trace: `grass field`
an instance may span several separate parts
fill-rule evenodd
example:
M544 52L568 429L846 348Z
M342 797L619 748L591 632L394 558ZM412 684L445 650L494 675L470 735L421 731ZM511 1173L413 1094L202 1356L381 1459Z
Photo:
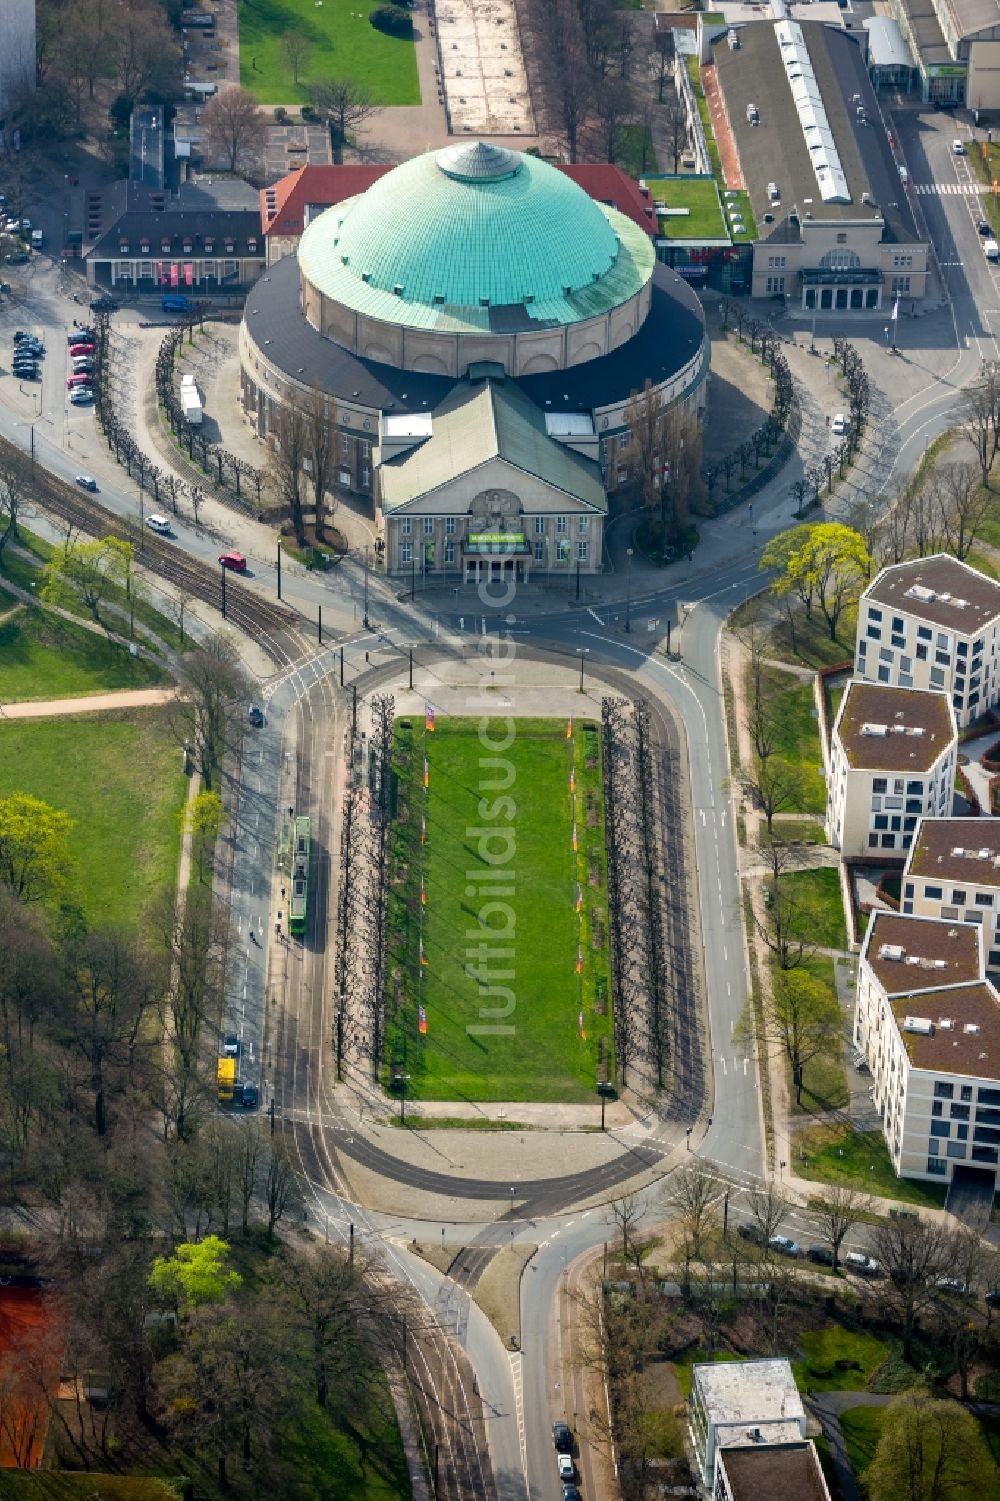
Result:
M107 691L142 688L170 682L167 672L104 638L47 611L24 606L0 589L0 701L9 702L83 696Z
M0 722L0 796L16 791L29 793L68 813L75 821L70 838L70 849L77 863L82 907L91 922L119 921L133 925L162 891L175 881L180 836L177 818L186 791L179 748L162 710L149 709L56 720Z
M799 1391L818 1392L836 1390L864 1390L870 1377L886 1358L889 1352L887 1344L867 1332L849 1330L840 1325L832 1325L824 1329L804 1331L797 1338L803 1352L803 1359L792 1366Z
M349 78L366 89L374 103L385 106L416 105L421 102L413 40L387 36L369 25L368 17L384 0L327 0L320 6L313 0L251 0L239 8L240 84L264 104L275 105L308 102L313 84L328 77ZM310 47L299 68L299 81L296 85L283 40L291 32L303 33Z
M833 1183L845 1183L869 1193L898 1200L921 1207L943 1208L947 1186L896 1177L881 1132L857 1132L847 1125L810 1126L793 1137L793 1166L798 1175L809 1180Z
M790 1107L792 1114L816 1114L829 1109L845 1107L850 1102L844 1063L844 1046L842 1034L834 1044L812 1057L803 1069L803 1085L801 1106L795 1102L790 1070L788 1074ZM836 985L833 962L828 956L814 954L803 960L803 967L823 983L832 996L836 998Z
M776 715L775 751L784 761L798 768L801 779L801 794L797 803L797 811L822 814L826 806L826 786L821 774L822 754L819 736L819 726L811 683L800 682L790 674L770 668L766 673L768 697L773 702L781 701L780 714Z
M788 873L781 878L785 888L793 894L794 900L808 910L810 920L809 939L821 948L847 949L847 936L838 870L829 866L816 869Z
M647 183L653 201L666 203L670 209L688 209L687 215L675 217L658 217L659 233L668 238L690 239L694 238L725 239L726 233L717 186L714 179L689 178L651 179Z
M568 741L565 720L439 719L435 732L427 734L420 719L396 721L396 816L390 896L387 1061L408 1073L407 1095L427 1099L576 1101L594 1099L599 1061L605 1056L613 1082L600 728L581 721ZM480 979L466 970L499 948L513 952L488 962L496 995L480 995ZM512 873L488 912L488 869ZM482 941L481 921L512 936ZM427 1034L418 1032L418 1005L426 1007ZM478 829L496 830L492 844L483 846ZM496 748L486 749L480 738L479 723ZM422 785L425 753L429 764L429 786ZM504 725L517 727L508 746ZM421 843L421 818L426 816L426 844ZM578 849L571 847L575 815ZM575 772L575 791L570 795L570 768ZM421 903L421 876L427 903Z

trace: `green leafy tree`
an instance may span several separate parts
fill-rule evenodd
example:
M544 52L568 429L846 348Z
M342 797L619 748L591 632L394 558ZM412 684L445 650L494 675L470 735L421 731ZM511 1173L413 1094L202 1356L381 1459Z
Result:
M239 1274L227 1266L230 1245L219 1237L211 1235L196 1243L180 1243L171 1257L159 1257L154 1260L149 1279L150 1288L160 1301L185 1313L204 1305L223 1302L229 1293L240 1286L242 1279Z
M222 799L216 791L207 789L200 792L186 804L181 814L183 831L191 836L194 843L198 868L199 881L203 881L207 856L214 844L226 820L226 815Z
M62 606L80 599L98 622L101 609L113 587L126 587L131 577L134 549L132 544L115 537L108 537L98 541L70 542L47 563L41 596L46 602Z
M948 1501L955 1496L974 1493L985 1458L975 1418L956 1401L935 1399L914 1391L901 1396L887 1406L875 1458L864 1476L871 1501Z
M0 800L0 882L7 886L21 902L51 901L65 896L71 887L74 865L69 849L69 836L73 823L68 814L24 793L14 793Z
M840 523L830 522L796 527L774 538L763 551L760 566L762 570L779 570L771 589L779 598L793 593L800 598L809 616L814 602L818 604L827 626L831 641L837 639L837 629L844 610L857 599L871 569L871 558L863 537L851 528Z

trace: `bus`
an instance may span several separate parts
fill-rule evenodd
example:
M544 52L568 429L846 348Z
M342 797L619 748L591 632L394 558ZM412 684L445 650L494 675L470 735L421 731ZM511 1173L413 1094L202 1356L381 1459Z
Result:
M306 930L308 907L309 871L311 836L311 819L306 816L298 816L295 821L288 928L291 934L303 935Z

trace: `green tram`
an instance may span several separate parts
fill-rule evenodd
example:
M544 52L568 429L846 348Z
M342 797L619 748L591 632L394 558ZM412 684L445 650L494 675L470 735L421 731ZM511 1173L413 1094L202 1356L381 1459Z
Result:
M288 923L289 933L302 936L306 930L308 911L310 851L311 841L311 819L306 816L298 816L295 821L295 827L291 879L291 893Z

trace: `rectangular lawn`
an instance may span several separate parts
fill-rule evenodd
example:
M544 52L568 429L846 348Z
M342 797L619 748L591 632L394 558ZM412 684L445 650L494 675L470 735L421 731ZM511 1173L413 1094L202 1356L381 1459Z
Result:
M593 1099L601 1060L614 1081L600 731L593 722L577 722L569 740L566 720L480 720L439 717L434 733L426 732L422 719L396 721L396 796L389 915L387 1062L408 1073L407 1095L428 1099L575 1101ZM489 960L487 981L502 993L482 996L474 968L479 944L488 952L509 947L513 955ZM489 895L490 869L502 871L503 891ZM508 938L483 932L482 924L513 930ZM498 830L488 846L469 830ZM426 1008L426 1034L419 1032L418 1006ZM495 749L480 739L480 723ZM424 788L424 757L428 763L428 787Z
M421 101L413 39L390 37L370 26L368 17L384 0L279 0L251 0L239 6L240 84L265 105L307 103L314 84L329 77L347 78L364 87L375 104L382 106L418 105ZM296 84L285 41L288 33L301 33L309 44L298 68L299 80Z
M170 730L164 710L145 709L48 720L0 721L0 797L20 790L70 814L74 821L69 849L77 862L81 902L90 923L116 922L134 926L164 889L171 889L175 880L180 836L178 817L186 791L179 745Z
M21 605L0 588L0 702L69 698L110 691L144 688L170 682L167 672L141 657L133 657L127 649L54 613Z

